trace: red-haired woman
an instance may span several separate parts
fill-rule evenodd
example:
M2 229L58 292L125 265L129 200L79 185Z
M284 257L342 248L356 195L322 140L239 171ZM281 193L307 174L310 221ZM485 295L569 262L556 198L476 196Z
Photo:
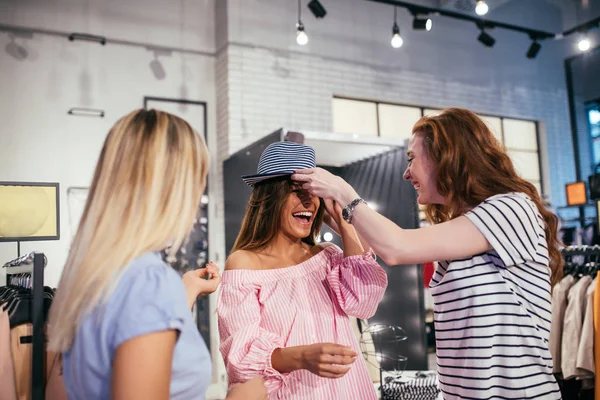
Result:
M550 299L551 284L559 280L562 262L557 239L557 217L545 209L536 188L519 176L506 152L482 120L471 111L455 108L444 110L440 115L423 117L415 124L408 147L408 165L403 178L411 182L432 226L411 230L402 229L367 206L351 186L342 179L318 168L296 171L292 178L315 196L334 200L343 207L344 218L388 265L398 265L439 261L430 286L434 301L437 358L440 383L445 399L559 399L561 395L552 372L552 360L548 346L551 314Z

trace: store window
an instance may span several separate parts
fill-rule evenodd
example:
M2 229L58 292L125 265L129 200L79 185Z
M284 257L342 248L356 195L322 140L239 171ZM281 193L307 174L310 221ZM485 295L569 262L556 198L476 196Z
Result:
M600 102L594 102L587 105L587 112L589 128L591 143L592 141L592 153L594 166L600 164Z
M422 115L435 115L441 112L441 109L387 103L372 101L334 97L333 102L333 128L335 133L339 133L401 139L408 139L411 134L413 125ZM504 145L515 166L516 170L522 177L530 182L542 193L542 182L540 164L540 150L538 146L538 128L535 121L506 118L495 116L479 115L500 143ZM600 163L600 110L596 102L596 108L589 111L590 124L595 164Z

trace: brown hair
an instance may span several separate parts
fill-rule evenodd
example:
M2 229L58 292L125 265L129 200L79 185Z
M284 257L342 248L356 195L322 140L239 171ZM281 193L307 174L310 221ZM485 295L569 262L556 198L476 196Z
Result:
M493 195L515 192L527 194L536 205L545 222L545 231L550 258L551 282L553 286L561 277L563 261L559 248L561 244L557 237L558 218L551 211L547 210L536 188L517 174L511 160L503 147L496 139L485 123L474 113L466 109L450 108L435 116L424 116L413 126L413 134L422 135L424 147L428 157L435 165L437 177L437 191L448 200L446 204L430 204L425 207L425 213L430 223L441 223L460 216Z
M249 200L238 236L233 247L232 252L239 250L257 251L263 249L274 239L281 228L281 216L287 199L294 189L294 185L289 177L266 180L255 185ZM304 243L314 246L322 225L324 209L324 202L320 199L320 205L313 222L309 236L303 239Z

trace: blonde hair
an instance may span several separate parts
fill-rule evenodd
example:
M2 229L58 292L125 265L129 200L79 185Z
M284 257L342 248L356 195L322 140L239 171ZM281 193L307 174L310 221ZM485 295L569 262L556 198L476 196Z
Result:
M132 260L147 252L161 250L170 245L170 252L173 256L187 239L197 215L200 199L205 187L209 156L203 139L182 119L165 112L144 109L134 111L122 118L111 128L100 155L84 211L64 268L50 314L51 333L49 346L53 351L62 352L70 349L79 324L94 308L103 303L111 292L118 277Z

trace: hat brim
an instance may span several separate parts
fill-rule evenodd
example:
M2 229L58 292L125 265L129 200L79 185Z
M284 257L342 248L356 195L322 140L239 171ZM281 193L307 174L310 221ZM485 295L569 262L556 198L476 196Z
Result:
M279 171L274 173L264 174L246 175L241 177L244 182L249 186L253 186L257 183L261 182L265 180L291 175L295 172L290 170L291 171Z

